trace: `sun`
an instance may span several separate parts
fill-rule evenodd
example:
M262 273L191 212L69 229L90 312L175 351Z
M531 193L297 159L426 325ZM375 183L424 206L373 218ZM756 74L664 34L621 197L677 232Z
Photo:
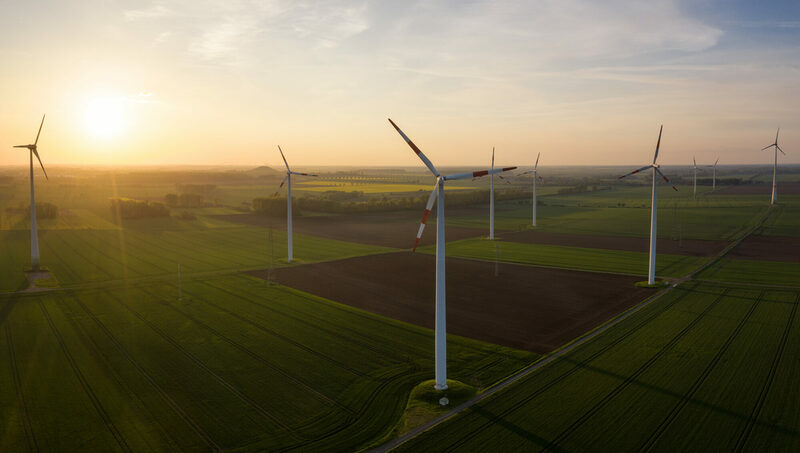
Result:
M93 99L86 103L84 111L84 123L87 130L94 138L109 139L118 136L124 128L125 122L125 110L124 102L120 100L107 98Z

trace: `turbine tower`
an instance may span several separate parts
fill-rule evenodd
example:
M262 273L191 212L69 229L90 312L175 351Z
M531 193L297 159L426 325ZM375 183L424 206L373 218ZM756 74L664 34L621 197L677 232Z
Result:
M712 168L713 168L712 181L712 192L715 191L716 173L716 167L719 160L719 158L717 158L717 159L713 165L708 165L705 167Z
M674 190L678 190L660 170L657 161L660 145L661 136L663 129L663 124L660 129L654 156L653 163L645 166L619 177L619 179L635 174L643 170L652 169L652 190L651 213L650 238L649 264L648 279L648 284L652 285L656 282L654 281L657 229L657 174L661 176L667 183L671 185Z
M49 179L43 165L39 155L37 146L39 137L41 132L45 116L44 114L36 138L33 144L25 145L16 145L15 148L27 148L29 151L30 175L30 207L31 211L30 215L31 221L31 270L38 271L40 267L40 261L36 215L33 169L33 155L37 157L46 179Z
M697 173L697 166L695 157L693 155L693 168L694 172L693 181L693 198L696 198L696 189L697 183L696 185Z
M490 226L489 239L494 241L494 221L495 217L494 198L494 174L491 175L490 190ZM495 150L494 146L492 150L491 169L494 170Z
M536 193L537 179L542 179L538 175L537 171L538 167L539 158L541 153L539 153L535 164L533 170L526 171L520 174L520 176L533 173L532 203L533 201L532 214L532 226L536 227L537 223L537 216Z
M388 120L436 178L436 184L429 197L413 249L415 251L419 243L434 202L437 201L436 273L435 316L435 389L440 390L447 389L446 376L446 302L445 275L445 228L444 205L444 193L445 181L474 178L512 170L518 167L510 167L462 173L445 176L440 174L431 162L391 119Z
M278 148L287 169L286 174L279 187L273 196L277 196L284 183L288 183L287 186L287 243L288 250L287 257L287 261L291 263L293 259L293 247L292 224L292 194L291 196L292 181L291 176L294 175L311 176L315 177L319 175L291 171L280 146L278 144Z
M775 148L774 162L773 173L772 192L771 199L771 205L775 205L777 202L777 182L776 178L777 172L777 153L779 150L782 154L787 155L783 151L778 144L778 140L779 128L778 128L775 139L774 143L762 148L762 151L770 148L771 147Z

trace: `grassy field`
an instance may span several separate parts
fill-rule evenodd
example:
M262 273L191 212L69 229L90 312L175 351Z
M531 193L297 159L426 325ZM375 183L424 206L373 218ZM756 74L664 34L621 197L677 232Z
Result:
M800 297L798 290L731 289L715 285L690 282L630 317L612 329L459 416L400 446L399 451L449 451L467 449L474 451L612 451L708 451L712 450L793 451L800 449L800 417L795 404L800 395L795 379L800 371L800 320L797 313Z
M125 228L113 230L41 230L39 234L42 265L48 268L63 285L175 274L179 263L184 273L260 268L267 268L272 251L276 265L286 265L286 230L273 230L273 248L268 241L269 233L265 228L245 227L225 227L205 228L193 222L181 222L171 218L139 220L126 223ZM313 262L388 251L388 248L325 239L294 234L294 255L297 262ZM23 271L30 263L29 232L21 230L0 231L0 290L12 290L17 287Z
M177 301L176 285L152 282L133 287L0 296L0 420L4 420L0 434L0 451L46 450L141 451L203 451L217 448L244 451L288 449L352 451L388 434L404 409L408 393L417 383L432 377L433 332L391 320L279 286L269 286L262 280L239 274L184 282L182 301ZM534 354L455 337L449 337L449 376L481 389L536 359Z
M779 236L790 236L795 237L800 236L800 197L786 197L781 199L774 211L770 216L760 230L759 234Z
M552 205L544 197L548 204L537 208L537 230L572 234L649 237L650 213L649 203L641 207L607 207L568 205ZM667 203L663 203L659 206L658 217L658 238L674 238L716 240L730 240L752 226L757 218L767 209L765 205L736 206L726 207L679 207L677 211ZM509 202L499 203L495 221L496 228L502 230L519 230L531 228L531 210L530 201L523 202ZM486 215L460 216L447 216L447 225L476 228L488 228L488 207Z
M492 241L485 239L468 239L464 240L448 243L446 252L448 256L493 261L496 257L499 261L543 266L638 275L646 276L648 271L649 254L645 252L637 252L535 244L509 242L500 240ZM708 259L700 257L663 254L657 254L656 267L656 275L664 277L676 277L684 275L702 265ZM432 254L435 250L432 245L419 250Z
M772 262L737 259L723 259L697 275L697 279L726 282L747 283L800 287L800 263Z

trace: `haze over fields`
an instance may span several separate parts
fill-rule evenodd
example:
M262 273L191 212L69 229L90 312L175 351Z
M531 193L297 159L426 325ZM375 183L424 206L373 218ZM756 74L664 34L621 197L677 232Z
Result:
M0 97L0 149L30 140L42 112L49 118L42 142L45 164L280 164L274 144L282 143L297 165L416 165L415 159L393 133L385 118L394 118L440 165L486 163L488 148L497 145L499 162L529 164L534 150L552 150L545 164L637 164L652 149L659 124L665 123L663 164L688 164L695 153L704 163L720 155L724 164L768 163L770 155L758 152L781 126L786 163L800 163L799 107L800 7L797 2L704 1L594 2L584 0L521 2L310 2L155 1L102 2L3 2L0 18ZM26 155L9 151L0 153L0 165L26 164Z

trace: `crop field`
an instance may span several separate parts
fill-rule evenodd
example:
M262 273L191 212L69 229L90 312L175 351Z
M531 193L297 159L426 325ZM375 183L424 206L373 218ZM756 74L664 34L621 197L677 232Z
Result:
M159 276L175 274L179 263L183 272L190 273L268 267L272 253L275 265L286 265L286 231L277 229L272 232L273 246L269 244L269 232L263 228L247 227L167 229L158 229L160 220L142 221L119 230L41 230L39 237L43 262L62 285L73 285L82 283ZM312 262L387 251L387 248L294 234L294 255L299 262ZM11 290L17 288L23 269L29 264L29 231L0 231L0 240L4 245L1 250L0 290Z
M450 256L491 261L496 259L505 262L571 269L575 269L636 275L647 275L648 270L649 256L648 252L639 252L563 246L512 242L503 240L490 241L485 239L472 239L448 243L446 253ZM705 262L706 258L693 256L658 253L656 259L656 275L662 277L679 277L699 267ZM422 252L434 253L433 247L427 247L420 250Z
M637 277L555 269L534 268L511 264L496 265L490 262L447 258L447 318L448 332L493 343L544 353L551 351L643 300L652 290L634 287ZM279 283L333 300L424 327L434 327L435 260L432 255L406 252L396 252L286 268L276 269L274 278ZM252 275L264 276L263 270Z
M537 231L590 235L649 237L650 210L649 202L641 207L593 207L544 205L537 208ZM658 238L664 238L710 240L730 240L748 229L766 209L765 205L705 208L697 207L676 209L663 202L659 207L658 216ZM529 202L523 206L504 204L499 205L508 209L498 210L496 220L496 229L514 231L530 228L531 218L531 207ZM488 211L486 215L472 215L468 216L448 215L447 220L448 225L471 228L488 228Z
M766 221L760 230L760 234L766 235L777 236L800 237L800 197L793 197L787 200L781 199L780 203L774 210L774 211Z
M796 382L800 367L800 320L798 316L799 290L735 288L689 282L619 323L616 327L580 346L550 364L458 416L401 445L398 451L502 450L507 451L643 451L714 451L795 451L800 449L800 415L795 408L800 392Z
M560 245L564 246L642 252L648 252L650 243L648 237L585 235L549 232L532 229L518 232L501 232L500 237L504 240L510 242L533 244ZM723 250L729 243L725 241L669 239L657 239L657 253L698 256L711 256Z
M201 451L212 449L261 449L354 450L388 434L403 408L407 394L416 383L432 376L433 332L378 316L280 286L268 286L261 280L239 274L184 282L183 300L178 302L176 285L156 282L120 288L3 296L0 318L0 370L0 450ZM480 389L536 359L535 354L450 336L450 375Z
M317 237L392 248L409 249L413 246L416 234L418 230L422 212L401 211L388 213L320 216L304 216L293 219L294 231ZM286 230L286 219L272 219L256 214L235 214L218 216L216 218L235 223L262 227L267 227L271 224L275 229ZM465 228L448 225L445 234L448 241L484 236L488 235L488 229ZM436 239L435 230L423 235L421 245L434 244ZM473 209L463 209L459 212L474 211Z
M733 259L725 258L697 275L698 279L723 282L744 283L800 287L800 263L794 262L761 261L742 259Z

